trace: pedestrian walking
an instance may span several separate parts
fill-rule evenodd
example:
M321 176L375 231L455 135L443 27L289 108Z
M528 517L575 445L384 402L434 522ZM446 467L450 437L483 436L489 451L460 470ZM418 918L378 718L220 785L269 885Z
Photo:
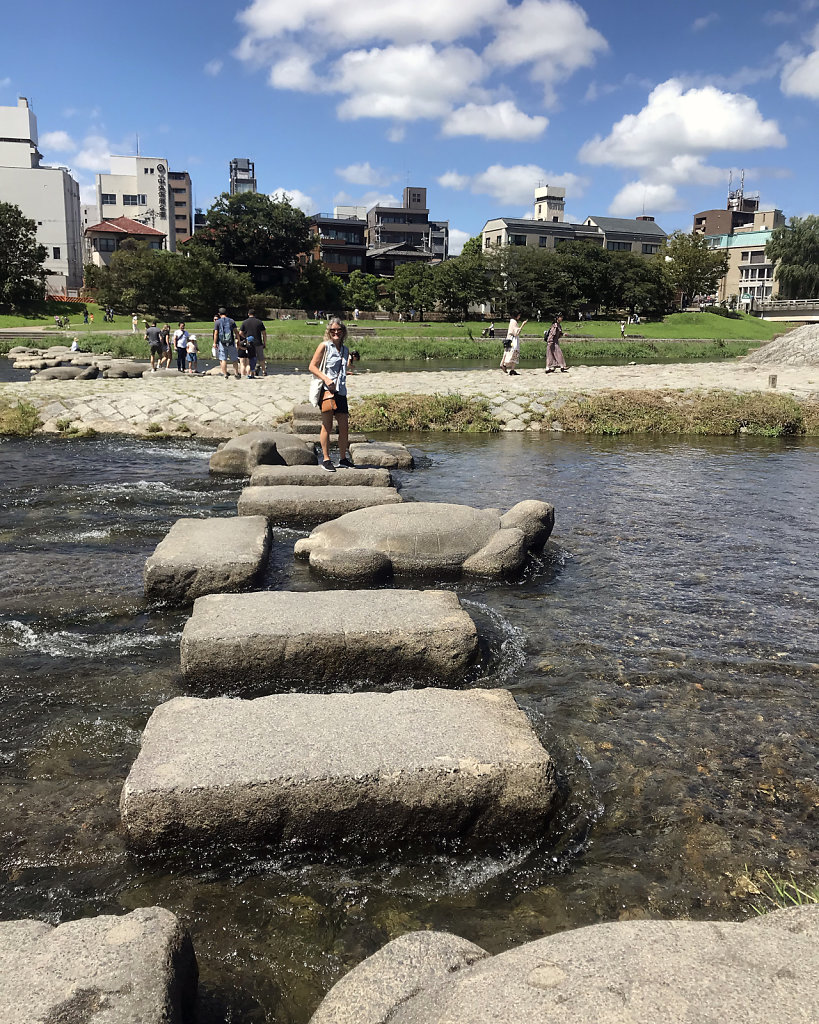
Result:
M494 321L491 321L488 330L488 338L493 339L495 338L495 325Z
M224 379L228 379L227 363L232 361L236 378L241 379L237 348L235 343L237 328L235 321L227 316L225 307L220 307L218 317L214 323L213 341L216 347L216 357L220 363L221 372Z
M560 344L560 339L564 333L562 327L563 315L559 313L551 326L544 334L544 339L547 344L547 364L545 372L550 373L559 368L563 373L568 371L563 353Z
M138 317L135 312L132 316L132 333L136 334L138 323Z
M175 348L177 361L177 371L184 373L187 353L187 344L189 336L184 322L180 322L178 328L174 333L173 338L173 343Z
M359 320L360 312L358 308L355 308L353 312L354 320L357 321Z
M623 319L620 322L620 334L622 340L626 337L626 323Z
M346 381L352 358L346 343L347 329L340 319L334 317L329 320L322 343L318 345L309 367L311 373L321 381L323 385L320 395L321 422L320 443L323 458L322 466L325 471L332 472L337 471L329 456L329 442L334 417L338 426L339 468L354 468L348 457L348 409Z
M265 355L266 337L266 326L255 314L255 309L249 309L247 317L241 326L241 331L254 348L254 354L251 358L251 375L256 377L266 375L266 359Z
M504 350L500 366L507 375L518 375L515 366L519 363L520 341L519 337L522 329L528 321L520 319L522 313L516 312L510 320L507 330L507 336L503 345Z
M186 344L186 359L187 373L191 375L197 373L198 355L197 335L191 333Z
M166 323L161 330L160 335L162 349L161 353L161 357L159 362L160 368L170 368L171 358L170 326Z
M150 360L152 372L156 372L162 360L162 331L156 326L156 321L152 321L151 325L146 328L145 335L145 340L149 343L150 349Z
M88 325L89 321L89 314L87 309L84 309L83 314L83 323Z

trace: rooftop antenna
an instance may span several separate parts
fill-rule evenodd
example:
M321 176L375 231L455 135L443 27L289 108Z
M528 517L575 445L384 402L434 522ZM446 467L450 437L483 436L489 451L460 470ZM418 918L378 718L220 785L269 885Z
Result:
M136 154L138 158L140 155L139 135L140 134L136 133Z
M645 216L645 205L647 190L644 186L643 194L642 211L642 215Z

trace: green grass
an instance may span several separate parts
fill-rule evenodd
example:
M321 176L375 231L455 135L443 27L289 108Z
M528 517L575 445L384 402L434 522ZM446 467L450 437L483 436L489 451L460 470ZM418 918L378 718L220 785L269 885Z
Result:
M22 401L13 406L8 401L0 401L0 435L26 437L31 436L42 423L34 406L30 403Z
M758 900L752 905L755 912L760 916L775 910L815 904L819 903L819 882L799 884L792 874L786 878L774 876L767 870L751 876L746 865L745 874L742 878L743 888Z
M386 431L429 431L494 433L500 430L500 424L491 413L489 404L485 399L465 398L457 394L411 395L394 395L381 394L366 397L355 402L350 408L350 425L352 430L369 432Z

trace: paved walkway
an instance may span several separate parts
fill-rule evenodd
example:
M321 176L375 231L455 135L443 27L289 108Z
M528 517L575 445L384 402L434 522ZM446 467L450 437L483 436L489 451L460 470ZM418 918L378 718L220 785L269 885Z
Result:
M56 430L56 421L69 420L75 427L90 427L100 432L142 434L154 423L169 433L188 430L200 436L227 437L250 428L267 427L286 418L295 404L306 402L310 376L303 373L245 381L210 376L79 381L36 381L0 384L0 400L26 400L35 405L47 431ZM541 429L542 398L552 403L558 397L612 390L700 390L723 389L746 392L768 390L768 375L776 373L778 392L819 401L819 366L795 367L724 362L704 364L669 364L616 367L577 367L564 374L525 369L515 378L496 371L478 370L360 373L350 379L350 398L378 393L451 393L486 397L506 430Z

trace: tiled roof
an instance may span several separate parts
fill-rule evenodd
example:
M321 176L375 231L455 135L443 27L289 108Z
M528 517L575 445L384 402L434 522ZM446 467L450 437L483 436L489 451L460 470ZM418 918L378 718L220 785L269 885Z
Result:
M605 233L620 232L636 235L643 235L656 237L661 236L666 238L666 234L655 221L644 221L633 219L592 216L586 219L592 220L594 224L602 229Z
M164 237L164 233L147 225L139 223L129 218L122 216L108 220L87 228L85 233L120 233L130 235L147 235Z

